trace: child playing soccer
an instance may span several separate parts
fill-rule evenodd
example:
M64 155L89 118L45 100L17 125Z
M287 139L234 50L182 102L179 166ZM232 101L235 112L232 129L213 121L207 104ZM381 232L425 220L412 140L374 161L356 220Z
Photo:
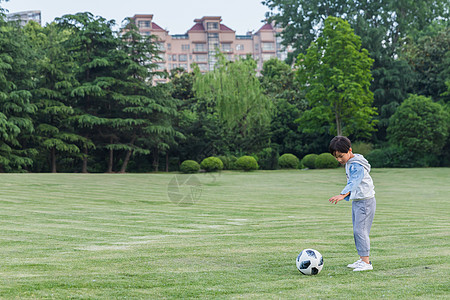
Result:
M329 148L330 153L345 167L347 178L347 184L340 194L329 199L330 202L336 204L343 199L348 200L352 200L352 216L354 239L357 251L361 259L347 266L355 271L360 271L373 270L373 267L369 259L370 245L369 235L376 208L376 203L374 187L372 179L369 174L371 167L367 160L361 154L352 154L351 142L347 137L341 136L336 136L331 140Z

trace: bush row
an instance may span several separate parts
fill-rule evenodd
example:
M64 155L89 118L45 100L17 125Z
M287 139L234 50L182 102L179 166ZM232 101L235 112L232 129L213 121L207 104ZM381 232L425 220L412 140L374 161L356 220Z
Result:
M179 170L184 173L197 173L201 169L207 172L214 172L224 170L240 170L247 171L258 170L260 167L257 159L253 156L243 156L239 158L232 156L223 156L213 157L214 156L205 158L199 165L196 161L191 160L187 160L182 163ZM335 158L329 153L323 153L319 155L315 154L311 154L307 155L301 160L293 154L288 153L278 157L278 166L283 169L291 169L308 168L310 169L335 168L339 166L339 164Z

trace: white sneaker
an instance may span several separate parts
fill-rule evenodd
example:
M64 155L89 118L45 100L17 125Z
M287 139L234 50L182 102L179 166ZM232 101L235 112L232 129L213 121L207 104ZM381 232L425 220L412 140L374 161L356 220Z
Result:
M361 261L361 263L357 266L359 267L354 268L353 271L362 271L373 270L373 267L370 261L369 264L368 264L363 261Z
M360 259L355 262L346 266L349 268L353 268L354 269L358 267L362 261L362 259Z

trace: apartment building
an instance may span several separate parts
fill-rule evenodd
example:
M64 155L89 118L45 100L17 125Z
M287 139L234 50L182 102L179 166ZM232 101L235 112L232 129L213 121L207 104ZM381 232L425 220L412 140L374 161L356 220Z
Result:
M41 25L41 11L39 10L35 10L31 11L24 11L13 13L7 14L6 16L8 21L18 21L20 25L21 26L25 26L29 21L33 21L36 22Z
M257 62L259 72L262 68L263 62L273 57L283 60L287 57L287 52L293 49L287 49L281 45L281 38L277 35L282 29L268 23L263 25L259 30L254 33L250 32L244 35L237 35L234 30L222 23L222 18L219 16L205 16L200 19L195 19L194 24L185 34L171 34L153 21L153 14L136 14L132 18L139 29L140 33L144 35L155 35L158 39L160 55L162 60L158 62L158 69L169 71L176 68L183 68L188 71L192 71L192 63L197 64L202 72L213 70L216 62L216 51L219 50L226 55L228 60L233 61L251 55ZM155 82L163 82L167 80L162 78L157 78Z

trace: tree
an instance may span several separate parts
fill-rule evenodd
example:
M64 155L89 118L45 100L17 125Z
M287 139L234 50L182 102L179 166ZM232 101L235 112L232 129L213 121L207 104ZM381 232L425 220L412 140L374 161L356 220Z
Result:
M25 142L34 131L32 117L35 113L37 108L32 102L32 91L35 85L32 79L33 65L29 63L28 59L33 56L32 50L29 46L21 28L13 24L8 23L4 20L4 16L0 10L0 172L21 170L32 165L33 161L32 157L37 153L33 148L27 148Z
M348 23L340 18L328 17L325 21L324 33L308 48L306 55L299 54L297 66L298 66L297 74L299 82L306 91L306 97L315 114L319 112L322 119L332 124L331 129L339 135L352 135L364 137L369 137L374 130L375 122L372 117L376 115L375 109L371 106L373 101L373 95L369 88L372 77L370 70L373 60L369 58L367 50L361 48L360 38L356 36ZM301 122L308 127L308 114L301 118Z
M310 44L316 39L323 28L327 17L331 16L344 18L354 27L357 34L363 37L363 47L371 50L368 45L372 39L369 37L381 38L384 49L392 54L398 50L399 42L410 33L416 33L436 19L441 19L449 23L450 5L447 0L394 0L380 1L342 0L265 0L261 2L270 9L266 16L284 29L281 35L283 39L283 44L294 46L295 51L289 58L290 63L300 52L305 53Z
M76 107L75 116L70 118L72 124L79 127L79 132L85 139L93 142L96 147L106 148L115 138L115 134L110 132L103 133L103 130L111 128L111 120L107 120L111 112L110 102L107 96L109 89L115 80L111 77L111 73L114 67L113 63L114 61L113 57L118 46L118 40L114 37L112 29L115 21L108 21L101 17L95 17L90 13L86 12L73 15L66 15L61 18L55 19L61 29L69 31L72 37L63 44L73 58L76 64L75 78L80 84L72 90L70 95L74 100ZM82 173L88 172L88 162L89 144L85 144L82 150L83 156Z
M423 95L429 97L436 101L442 100L449 103L450 97L443 95L447 88L445 82L450 79L450 27L437 23L427 27L415 37L412 36L407 39L402 54L411 66L415 74L416 78L412 87L413 94Z
M77 86L73 71L74 67L73 61L61 44L71 36L67 32L58 30L56 24L52 23L43 28L34 22L30 22L24 28L24 32L33 48L35 55L36 71L34 76L36 83L33 100L38 108L35 118L36 131L32 138L36 141L41 154L49 154L50 160L50 168L51 172L57 172L57 159L59 155L65 160L76 157L81 153L79 147L85 143L90 143L86 139L75 133L74 129L66 120L73 115L74 111L69 95L71 90Z
M116 61L117 68L113 73L118 79L117 85L113 88L114 94L112 100L118 102L120 110L117 117L131 121L118 128L121 137L115 145L126 152L120 172L125 172L129 160L132 154L141 154L146 155L153 151L155 171L158 170L160 152L168 153L169 148L177 144L177 139L182 139L183 135L178 131L174 129L173 123L177 113L178 101L170 96L171 91L169 85L161 85L153 87L149 84L156 68L156 64L152 61L159 59L154 36L142 36L133 20L127 19L121 39L120 55Z
M299 156L303 155L305 143L302 134L298 129L296 121L307 107L307 102L295 79L295 71L286 63L276 58L272 58L264 63L260 78L262 87L266 95L272 102L274 106L274 112L271 124L271 138L272 148L276 147L279 153L293 153Z
M202 75L197 71L194 89L197 97L204 98L214 109L225 128L232 132L237 134L241 150L249 150L254 146L262 143L266 143L264 133L269 128L272 111L272 105L269 99L263 94L260 83L256 75L256 64L254 60L250 59L243 59L233 62L227 62L224 55L220 54L215 70Z
M440 154L447 140L449 134L450 124L449 114L445 107L437 103L434 103L431 98L417 95L412 95L402 103L390 120L390 124L388 128L388 137L390 142L418 155L423 155L428 153L435 154Z
M334 1L328 0L266 0L262 2L272 10L266 15L284 29L281 35L285 45L292 45L295 50L288 58L289 64L300 53L305 53L310 43L316 39L323 28L325 19L329 16L340 17L348 21L362 41L362 47L368 50L371 58L375 60L372 73L374 79L370 89L374 94L374 105L379 110L377 138L382 141L386 139L386 129L389 123L389 118L400 104L407 96L413 83L414 76L408 63L400 58L400 54L404 39L409 35L415 36L424 28L435 20L440 20L444 26L449 26L450 1L446 0L394 0L379 1L345 0Z

